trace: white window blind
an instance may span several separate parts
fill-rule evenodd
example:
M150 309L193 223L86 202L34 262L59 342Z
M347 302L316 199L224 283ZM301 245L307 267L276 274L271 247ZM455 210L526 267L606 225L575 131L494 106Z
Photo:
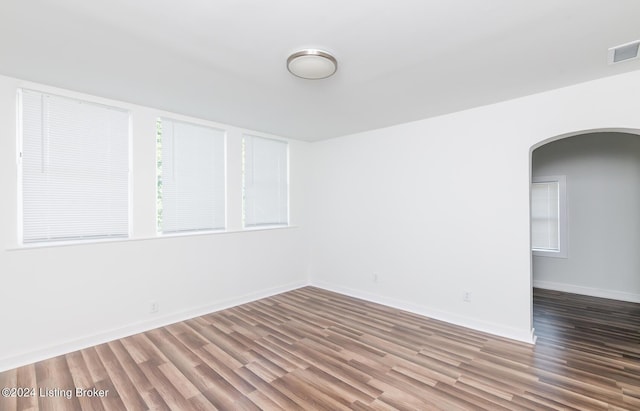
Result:
M73 99L20 89L21 141L22 216L22 235L24 243L59 241L68 241L127 237L129 229L129 113L125 110Z
M225 207L225 132L213 128L166 119L159 119L158 140L160 146L158 194L158 230L163 233L169 233L224 229L226 220Z
M244 197L243 218L245 227L253 227L269 225L288 225L288 142L252 136L243 136L243 191Z
M531 199L531 218L532 240L532 248L536 250L558 251L560 244L560 233L559 229L560 225L559 183L555 181L549 182L538 182L532 184Z

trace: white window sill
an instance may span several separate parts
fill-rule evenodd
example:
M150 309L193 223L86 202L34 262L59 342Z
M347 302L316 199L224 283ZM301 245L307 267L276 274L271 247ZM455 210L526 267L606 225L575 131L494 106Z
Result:
M539 257L560 258L568 258L566 251L558 250L559 251L549 250L544 250L534 249L533 248L532 253L534 257Z
M270 224L268 225L263 225L244 227L242 231L255 231L268 230L275 229L288 228L293 226L282 224Z
M175 238L201 236L213 236L231 234L236 234L257 231L279 230L286 229L296 229L300 226L290 225L273 225L269 226L264 226L230 230L218 230L198 231L178 233L170 233L164 234L160 233L156 236L149 237L125 238L102 239L79 241L58 241L35 243L29 243L7 248L6 251L17 251L46 248L91 245L109 243L116 243L136 241L140 241L159 240Z

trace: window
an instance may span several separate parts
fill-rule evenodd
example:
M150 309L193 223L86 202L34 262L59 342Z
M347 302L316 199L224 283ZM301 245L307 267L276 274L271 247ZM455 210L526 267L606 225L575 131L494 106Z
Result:
M157 215L158 231L164 233L173 233L224 229L226 220L225 207L225 131L213 128L167 119L157 119L157 167Z
M244 136L243 141L243 224L245 228L276 225L288 225L288 142L252 136Z
M567 241L566 194L566 176L550 176L548 177L535 177L532 182L531 191L531 219L532 247L534 255L552 257L567 257Z
M129 237L129 113L125 110L73 99L27 90L18 90L19 105L20 171L21 184L22 242L27 243L85 240Z

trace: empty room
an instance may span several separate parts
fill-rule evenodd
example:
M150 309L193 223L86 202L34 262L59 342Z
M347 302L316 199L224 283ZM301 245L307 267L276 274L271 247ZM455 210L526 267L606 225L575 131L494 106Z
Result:
M485 0L310 1L204 0L1 0L0 5L0 183L0 410L638 410L640 403L640 2L633 0Z

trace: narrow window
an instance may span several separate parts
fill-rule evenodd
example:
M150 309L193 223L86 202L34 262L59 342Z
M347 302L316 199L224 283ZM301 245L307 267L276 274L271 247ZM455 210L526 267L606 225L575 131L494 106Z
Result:
M537 177L533 179L531 187L531 221L532 249L535 255L553 257L567 257L566 214L566 176L550 176L548 177Z
M110 238L127 238L129 233L129 113L125 110L80 100L27 90L19 90L20 163L22 224L21 233L23 243L90 240Z
M252 136L244 136L243 141L243 227L252 228L264 226L277 226L288 225L289 220L288 199L288 142Z
M224 229L226 224L225 189L225 132L214 128L162 118L158 120L157 129L157 215L158 231L162 233L173 233L218 230Z

